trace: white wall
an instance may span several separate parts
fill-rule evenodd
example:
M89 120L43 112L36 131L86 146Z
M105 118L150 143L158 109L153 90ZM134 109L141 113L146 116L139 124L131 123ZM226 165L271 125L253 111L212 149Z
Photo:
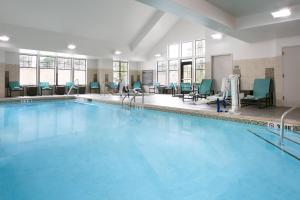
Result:
M162 55L162 59L167 59L167 45L174 43L179 43L185 41L189 41L206 38L206 56L207 62L211 62L211 56L217 55L232 54L233 56L233 60L256 59L261 58L269 58L279 56L281 55L282 47L293 46L300 45L300 36L267 41L256 43L248 43L234 38L229 36L224 36L223 40L213 40L210 35L215 32L204 27L198 24L183 20L180 20L152 50L148 54L148 58L143 64L143 69L155 69L156 65L156 58L153 56L158 53Z
M0 63L5 63L5 52L1 50L0 51Z

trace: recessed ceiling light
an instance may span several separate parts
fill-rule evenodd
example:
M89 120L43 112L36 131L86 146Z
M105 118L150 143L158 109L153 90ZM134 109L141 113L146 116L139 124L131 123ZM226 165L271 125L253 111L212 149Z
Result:
M6 42L10 40L10 38L9 37L5 35L1 35L0 37L0 41L2 41Z
M212 34L211 37L216 40L221 40L223 37L224 36L220 33L215 33L217 34Z
M118 50L117 49L114 53L115 55L119 55L123 53L122 52Z
M274 19L275 18L282 18L287 17L291 15L291 10L287 8L284 8L275 12L273 12L271 13Z
M161 57L161 54L155 54L157 55L153 55L158 58Z
M72 50L76 49L76 45L72 44L70 44L69 43L68 48Z

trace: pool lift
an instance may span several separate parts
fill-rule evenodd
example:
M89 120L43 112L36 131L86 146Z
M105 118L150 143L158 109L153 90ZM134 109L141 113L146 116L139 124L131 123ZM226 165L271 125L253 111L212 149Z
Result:
M240 91L239 84L240 75L236 74L232 74L234 75L230 75L229 77L231 85L231 97L232 101L231 110L229 112L230 114L234 114L236 115L240 114L239 109L240 105L240 101L239 92Z
M77 90L77 97L79 94L79 89L78 91L79 85L79 80L77 79L75 79L74 84L73 83L69 90L67 94L67 96L69 96L72 90L72 89L76 88Z

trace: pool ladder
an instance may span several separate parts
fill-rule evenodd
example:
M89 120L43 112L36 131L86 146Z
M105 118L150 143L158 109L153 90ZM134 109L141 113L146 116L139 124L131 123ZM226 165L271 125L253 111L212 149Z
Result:
M131 108L134 106L139 109L143 108L144 100L144 93L140 94L142 95L137 95L137 93L133 93L133 95L131 99L130 96L129 91L122 99L122 107L124 106L124 102L128 96L129 99L130 97L129 106ZM141 96L142 98L142 105L137 105L136 102L136 98L137 96Z
M281 118L280 129L280 134L279 145L282 149L283 148L285 136L284 137L285 133L285 120L288 114L292 112L294 110L298 108L299 107L293 107L289 109L282 114Z
M73 88L74 90L75 86L75 83L78 87L79 85L79 81L77 78L74 82L74 85L73 83L69 90L67 94L67 96L69 96ZM77 88L77 97L79 94L79 88Z

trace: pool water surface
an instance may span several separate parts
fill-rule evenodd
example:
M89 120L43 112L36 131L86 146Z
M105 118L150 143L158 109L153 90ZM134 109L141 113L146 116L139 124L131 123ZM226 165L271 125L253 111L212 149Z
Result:
M263 127L239 123L204 118L150 110L128 110L115 105L97 103L89 104L80 103L69 101L54 101L36 102L25 104L0 104L0 200L7 200L113 200L157 200L242 199L300 199L300 161L292 157L250 133L246 130L263 131Z

